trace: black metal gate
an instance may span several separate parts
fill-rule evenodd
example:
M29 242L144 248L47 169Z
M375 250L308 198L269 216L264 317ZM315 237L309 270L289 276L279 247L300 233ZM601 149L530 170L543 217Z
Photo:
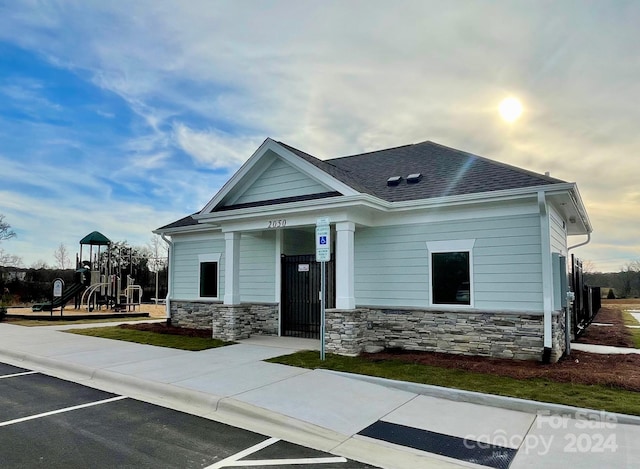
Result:
M305 338L320 338L320 310L321 264L315 261L315 255L305 255L287 256L283 255L281 259L282 285L281 291L282 335ZM327 269L326 308L335 308L335 262L333 258L330 262L326 262Z
M573 333L576 338L580 336L591 322L601 307L600 291L600 287L591 287L585 284L584 278L582 261L577 258L572 253L571 258L571 270L570 274L571 284L571 288L575 295L572 308L572 317Z

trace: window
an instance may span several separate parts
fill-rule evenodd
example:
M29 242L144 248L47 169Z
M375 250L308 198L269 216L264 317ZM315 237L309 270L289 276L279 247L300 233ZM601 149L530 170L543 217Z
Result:
M198 290L200 298L219 298L219 276L220 254L203 254L199 255L199 267L198 278L199 290Z
M218 298L218 262L202 262L200 265L200 297L209 297Z
M433 294L432 301L433 304L455 304L470 305L470 282L469 259L469 252L444 252L442 253L432 253L431 259L432 263L432 290Z
M459 241L450 241L428 242L427 246L430 254L430 296L432 305L450 305L471 306L473 297L472 282L472 251L475 240L461 240Z

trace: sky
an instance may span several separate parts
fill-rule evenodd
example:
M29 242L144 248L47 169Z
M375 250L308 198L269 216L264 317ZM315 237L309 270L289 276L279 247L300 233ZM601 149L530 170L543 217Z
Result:
M0 244L5 253L21 256L25 268L42 260L53 266L55 249L62 243L74 254L82 237L96 229L114 241L140 246L149 243L154 229L201 209L268 136L325 159L429 140L577 184L594 229L590 244L573 251L596 271L617 271L640 255L640 1L504 1L413 1L345 0L335 1L185 0L87 1L0 0L0 211L18 236ZM524 114L511 124L498 115L499 102L510 95L521 100ZM569 245L581 243L586 237L570 237Z

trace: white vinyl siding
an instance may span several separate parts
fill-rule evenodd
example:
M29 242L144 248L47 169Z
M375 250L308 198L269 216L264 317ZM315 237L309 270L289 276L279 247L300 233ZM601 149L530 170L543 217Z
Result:
M199 292L200 260L202 255L220 254L218 285L218 290L221 298L224 292L224 253L225 245L223 237L219 236L211 239L201 240L174 240L173 251L173 266L172 275L173 279L172 296L175 299L190 300L200 299Z
M429 307L429 256L424 242L476 239L473 251L473 284L474 308L492 310L539 311L542 307L542 285L539 217L534 214L508 217L473 219L460 221L357 229L355 247L355 292L357 305L423 307Z
M276 271L275 232L271 231L255 236L246 233L242 235L240 242L240 293L242 302L273 302L275 298L275 275Z
M550 223L551 251L566 256L567 254L567 243L566 226L560 214L551 206L549 211Z
M232 204L250 203L255 202L290 197L321 193L329 191L326 187L304 174L278 157Z

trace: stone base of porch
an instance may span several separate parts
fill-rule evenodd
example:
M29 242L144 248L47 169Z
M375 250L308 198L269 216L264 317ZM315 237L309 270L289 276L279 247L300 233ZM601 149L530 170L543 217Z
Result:
M212 330L212 337L223 340L232 341L248 338L253 334L278 335L279 308L278 304L268 303L245 303L238 305L224 305L223 303L211 302L187 301L172 300L170 304L171 318L172 325L179 327L187 327Z
M453 312L405 309L360 308L355 310L326 310L327 330L325 338L325 348L327 352L345 355L358 355L367 347L398 348L407 350L428 351L480 356L529 360L541 360L543 351L543 315L535 315L481 312ZM556 362L564 353L564 315L553 314L551 360Z

